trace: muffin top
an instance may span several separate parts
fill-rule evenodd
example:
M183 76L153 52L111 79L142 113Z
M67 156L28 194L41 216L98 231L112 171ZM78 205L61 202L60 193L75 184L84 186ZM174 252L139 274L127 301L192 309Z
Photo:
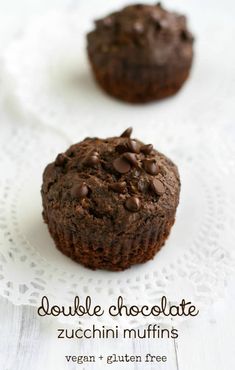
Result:
M128 57L128 61L136 64L151 63L162 65L173 55L176 57L179 56L191 59L193 38L191 33L187 29L186 17L177 13L166 11L159 2L157 5L144 5L140 4L132 5L126 7L120 11L111 14L102 19L95 21L96 28L88 34L88 51L94 55L107 54L122 58Z
M111 226L117 225L126 227L126 221L147 220L156 216L156 212L161 217L172 216L178 204L180 185L179 175L176 167L166 156L155 150L151 144L145 145L138 140L129 138L133 129L129 128L119 137L112 137L107 139L87 138L81 142L73 145L64 153L59 154L54 162L48 165L44 171L42 191L43 197L47 199L47 207L67 217L80 219L86 216L96 222L107 220Z

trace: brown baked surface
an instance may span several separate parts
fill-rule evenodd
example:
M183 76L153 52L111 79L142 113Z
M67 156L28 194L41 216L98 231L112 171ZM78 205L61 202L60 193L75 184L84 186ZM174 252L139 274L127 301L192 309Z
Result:
M155 254L163 245L175 220L175 214L179 199L180 183L177 167L165 156L152 148L152 144L146 145L137 140L130 139L131 130L129 128L122 136L105 139L87 138L81 142L71 146L65 153L58 155L55 161L47 166L43 175L42 195L43 205L43 217L59 250L76 261L93 269L123 270L134 264L141 263L153 258Z
M95 22L95 29L87 35L87 48L89 58L95 78L102 88L109 94L126 101L136 103L146 102L166 97L176 93L181 87L189 75L193 57L193 37L187 28L186 17L177 13L166 11L160 4L154 5L138 5L129 5L123 9Z

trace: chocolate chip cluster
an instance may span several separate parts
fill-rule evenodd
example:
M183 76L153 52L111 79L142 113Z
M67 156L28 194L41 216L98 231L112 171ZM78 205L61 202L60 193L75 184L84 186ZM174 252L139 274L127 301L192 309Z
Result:
M127 179L133 179L131 171L135 169L139 177L138 190L141 194L145 191L147 186L147 191L159 197L163 195L165 191L164 185L156 176L160 170L154 154L152 143L145 145L135 140L131 139L132 129L131 127L123 132L119 138L113 138L116 140L115 144L108 145L108 151L109 155L108 159L104 157L104 153L100 149L99 145L93 149L88 151L85 149L78 162L72 146L66 153L62 153L58 155L55 161L55 166L60 168L63 173L69 172L69 168L79 172L86 172L92 171L92 175L87 176L97 176L96 171L105 171L104 165L108 167L110 172L113 174L111 178L120 178L115 182L109 179L107 183L109 190L119 194L125 194L130 187L130 196L124 200L124 207L131 212L137 212L141 207L141 200L138 196L134 195L132 191L134 184ZM78 183L74 181L69 191L71 198L81 200L88 197L92 191L92 187L86 179L82 180ZM69 167L69 162L74 159L74 164ZM128 173L130 173L130 177L128 178Z
M132 167L143 168L148 174L153 176L158 174L159 169L155 159L144 159L142 160L137 156L141 153L147 156L152 152L153 148L152 144L144 145L140 145L134 140L130 138L132 132L132 128L128 128L128 129L124 131L121 137L130 139L118 149L125 152L118 157L113 161L113 166L116 171L121 174L124 174L130 171ZM134 196L127 199L125 203L125 207L130 211L135 212L139 210L140 206L140 200ZM160 196L164 193L164 187L161 181L154 178L150 180L150 187L153 192ZM126 182L120 182L112 185L113 190L118 192L122 192L125 190Z

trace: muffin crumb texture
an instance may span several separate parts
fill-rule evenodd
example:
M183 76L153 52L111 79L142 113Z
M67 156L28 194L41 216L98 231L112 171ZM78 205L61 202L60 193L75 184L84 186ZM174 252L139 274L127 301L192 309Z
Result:
M131 127L119 137L112 137L107 139L87 138L81 142L73 145L64 153L59 154L53 163L49 164L44 171L42 188L43 216L58 249L71 258L87 267L94 269L123 270L134 264L141 263L153 258L155 254L163 245L175 220L175 214L179 199L180 183L177 167L166 156L155 150L151 144L146 145L136 139L131 138Z

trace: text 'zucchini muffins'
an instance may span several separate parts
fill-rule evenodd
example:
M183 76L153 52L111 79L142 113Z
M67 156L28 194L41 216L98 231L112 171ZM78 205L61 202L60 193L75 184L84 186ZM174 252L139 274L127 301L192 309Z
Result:
M166 11L159 2L157 5L144 5L140 4L127 6L123 9L95 22L96 28L87 35L87 45L88 54L94 75L98 83L107 93L125 101L136 103L146 102L163 98L175 94L181 87L189 75L193 57L193 37L187 28L186 17L177 13Z
M92 269L123 270L134 264L142 263L153 258L155 254L163 245L175 220L176 209L179 201L180 183L177 167L166 156L155 150L151 144L145 145L138 140L129 138L132 130L128 128L120 137L112 137L107 139L87 138L81 142L73 145L64 153L58 155L55 161L47 166L43 175L42 195L43 205L43 216L58 249L74 260Z

